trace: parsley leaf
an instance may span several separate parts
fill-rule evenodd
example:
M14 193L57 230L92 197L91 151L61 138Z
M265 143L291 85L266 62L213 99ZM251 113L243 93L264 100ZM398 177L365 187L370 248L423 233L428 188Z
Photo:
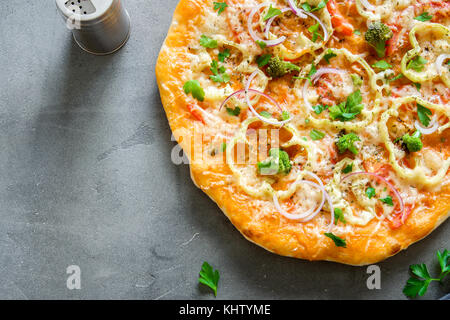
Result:
M348 121L353 119L361 112L364 107L362 103L362 97L359 89L347 97L347 101L331 107L329 108L330 116L333 120L337 119L341 121Z
M267 46L266 42L258 40L256 42L259 46L261 49L265 49Z
M355 29L354 32L355 35L361 35L361 31L357 29Z
M214 271L211 265L210 266L207 262L203 262L202 268L199 274L200 278L197 280L201 283L209 287L214 291L214 295L217 296L217 288L220 277L219 271L217 270Z
M206 48L210 48L212 49L217 48L218 44L217 41L204 35L202 35L200 39L200 45Z
M412 69L416 71L417 72L419 72L423 70L425 64L429 62L424 58L419 55L414 58L410 60L407 66L407 69Z
M326 53L323 58L324 58L328 65L329 63L330 65L330 59L337 56L331 49L328 49Z
M414 18L416 20L421 21L423 22L428 21L432 19L432 15L429 15L428 12L425 12L420 15Z
M214 74L210 76L210 79L215 82L217 82L226 83L230 81L230 76L224 72L226 71L226 70L224 66L220 66L219 68L218 62L215 60L213 60L211 64L210 70Z
M311 134L309 134L312 140L320 140L324 138L325 135L326 134L315 129L314 129L309 133Z
M384 203L388 205L389 206L393 206L394 204L393 205L393 200L391 196L388 196L384 198L380 198L379 200Z
M219 52L218 57L218 58L220 62L224 62L226 58L228 58L230 55L230 50L228 49L223 50L225 51Z
M333 240L336 246L338 247L342 247L346 248L346 240L341 238L337 236L332 233L325 233L324 235Z
M348 165L342 170L342 173L346 174L352 172L353 170L353 163Z
M410 271L412 272L413 276L408 279L406 284L402 292L408 297L414 298L418 295L423 296L426 292L430 283L433 281L442 281L450 272L450 253L447 249L442 252L438 250L437 255L438 260L441 270L440 274L438 278L432 278L429 273L426 264L420 264L410 265Z
M317 105L312 107L316 114L321 114L324 110L328 108L328 106L326 105Z
M232 108L227 107L226 109L227 113L231 116L237 116L239 115L241 111L240 107L236 106L234 109Z
M272 55L268 54L264 54L262 55L257 57L256 61L259 67L262 67L268 64L269 61L272 57Z
M428 127L430 122L430 117L428 116L432 114L431 110L417 103L417 111L419 119L422 125L423 125L426 127Z
M391 65L384 60L379 60L381 61L378 61L374 64L371 66L377 68L381 70L386 70L392 68L392 65Z
M187 81L184 85L183 88L186 94L187 94L191 93L193 97L199 101L204 101L205 92L204 91L200 84L197 80L189 80L191 81Z
M334 209L334 216L336 225L338 221L340 221L344 223L345 225L346 221L342 210L343 209L337 208Z
M323 0L317 5L318 6L314 8L309 12L314 12L322 9L325 8L329 0Z
M421 87L421 83L413 83L417 90L420 91Z
M302 3L301 6L304 11L309 12L310 12L312 8L311 7L308 3L304 2L306 3Z
M318 23L314 25L313 24L310 28L309 26L308 30L311 34L312 32L312 42L316 42L319 36L322 40L324 40L323 38L318 31L319 29L320 24Z
M354 86L356 87L360 87L362 85L363 81L361 77L357 74L352 74L350 75Z
M218 15L220 15L228 6L226 2L213 2L214 6L214 10L218 10Z
M270 6L267 13L264 17L263 20L266 21L273 17L274 17L281 14L282 13L280 9L274 8L273 8L271 4Z
M272 116L272 114L266 111L261 111L259 114L264 117L267 118L271 118Z
M400 74L394 77L395 78L387 79L388 82L392 82L397 80L403 77L403 74L400 73Z
M370 199L376 195L376 190L372 187L368 187L366 190L366 194L369 199Z

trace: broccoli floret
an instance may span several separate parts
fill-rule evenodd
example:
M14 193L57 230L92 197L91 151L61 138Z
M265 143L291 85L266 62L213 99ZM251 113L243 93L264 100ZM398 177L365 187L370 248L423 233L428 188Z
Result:
M368 30L365 34L365 39L370 45L374 47L379 57L382 58L385 56L385 51L386 41L393 37L393 33L389 27L381 22L375 22L370 24Z
M270 77L274 78L278 78L283 76L292 71L300 71L300 69L297 65L281 60L279 57L275 56L270 59L268 63L267 72Z
M418 131L416 131L411 137L409 134L405 134L402 138L403 143L406 145L407 149L411 152L415 152L419 151L423 148L423 144L420 138L421 138L421 133Z
M258 173L266 175L272 175L281 173L286 174L290 172L292 168L292 164L290 162L289 155L284 151L277 148L274 148L269 151L269 158L257 164L258 168Z
M342 136L337 139L336 144L340 153L344 153L347 149L348 150L354 154L358 154L358 149L354 146L354 142L359 141L360 141L360 138L354 133L350 133Z

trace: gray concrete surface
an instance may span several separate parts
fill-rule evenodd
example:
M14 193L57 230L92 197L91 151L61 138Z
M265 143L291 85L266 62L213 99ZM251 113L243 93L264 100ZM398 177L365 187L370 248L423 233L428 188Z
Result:
M222 299L353 299L404 298L401 291L408 276L408 264L426 262L435 267L435 250L450 246L449 236L450 224L446 223L425 240L379 265L382 272L382 289L370 291L366 287L367 269L323 262L313 263L276 256L248 242L237 232L212 201L191 183L188 167L172 165L169 154L174 145L161 104L154 73L156 57L167 32L177 0L129 0L125 2L132 19L132 33L129 44L113 56L97 57L82 52L74 43L57 12L53 0L43 1L9 0L0 3L0 299L213 299L209 291L196 283L202 261L207 260L222 273L218 297ZM77 264L81 269L81 290L67 290L66 285L66 267ZM425 298L437 298L449 291L448 283L442 286L433 284Z

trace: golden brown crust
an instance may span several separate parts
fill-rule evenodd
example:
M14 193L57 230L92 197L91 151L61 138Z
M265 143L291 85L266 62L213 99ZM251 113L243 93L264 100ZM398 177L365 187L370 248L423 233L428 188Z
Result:
M287 220L275 212L271 215L258 216L258 206L255 200L237 186L223 177L233 175L226 164L216 165L205 163L191 163L191 175L194 183L216 202L232 223L247 239L268 250L280 255L310 260L328 260L353 265L364 265L377 262L393 255L426 236L444 221L449 216L450 202L450 189L447 185L429 206L427 210L420 212L414 211L403 226L392 230L388 224L375 219L364 226L354 226L346 236L348 248L337 248L331 240L322 236L326 229L327 216L323 215L305 224ZM191 148L190 131L197 125L201 125L187 109L187 105L192 102L182 89L184 83L179 76L185 70L190 68L187 49L195 34L195 25L201 24L206 1L198 0L181 0L176 9L167 38L161 50L156 67L156 74L162 101L171 128L177 140L188 155Z

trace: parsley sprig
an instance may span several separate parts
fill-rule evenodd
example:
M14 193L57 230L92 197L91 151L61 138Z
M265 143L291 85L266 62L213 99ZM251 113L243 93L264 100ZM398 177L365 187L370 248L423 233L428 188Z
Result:
M217 270L214 271L212 267L208 262L204 262L202 266L202 268L199 274L200 278L197 280L201 283L209 287L213 290L215 296L217 296L217 290L218 284L220 277L219 271Z
M213 2L214 6L214 10L216 10L219 16L228 6L226 2Z
M426 264L418 264L410 265L410 269L413 275L408 279L406 284L403 290L405 296L413 298L417 297L417 295L422 296L426 293L429 286L431 282L435 281L442 282L445 277L450 274L450 252L446 249L443 251L437 251L437 257L441 270L439 276L436 278L432 278L430 275Z

